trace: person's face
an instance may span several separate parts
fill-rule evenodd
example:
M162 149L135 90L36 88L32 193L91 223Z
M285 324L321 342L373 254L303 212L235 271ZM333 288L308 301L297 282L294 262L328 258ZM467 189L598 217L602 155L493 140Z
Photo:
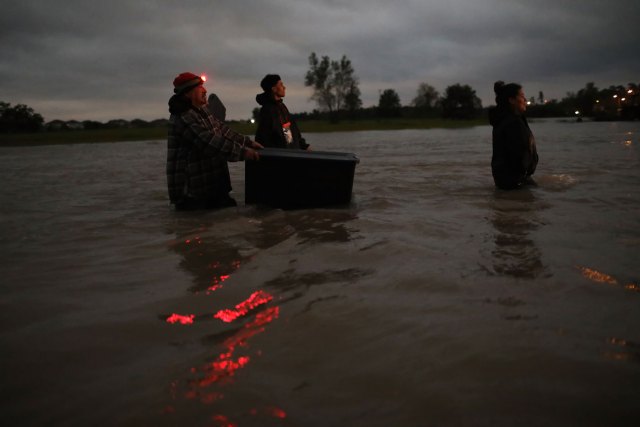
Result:
M522 89L520 89L516 97L512 98L509 98L509 101L512 107L515 112L521 114L525 112L526 111L527 101L524 93Z
M198 107L202 106L207 104L207 92L203 85L198 85L187 94L188 98L190 99L193 106Z
M277 84L272 88L272 91L274 95L274 97L279 98L284 98L285 96L286 88L282 81L280 79Z

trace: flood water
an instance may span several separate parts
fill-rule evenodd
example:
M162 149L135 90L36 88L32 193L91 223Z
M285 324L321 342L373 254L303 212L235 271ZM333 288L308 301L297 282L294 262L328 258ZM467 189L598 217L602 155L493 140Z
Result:
M1 203L0 208L0 424L7 426L566 426L638 425L640 410L640 123L578 123L549 120L531 123L540 156L536 188L507 192L495 191L490 172L490 128L308 134L307 139L315 150L353 152L360 158L355 175L353 202L349 207L287 211L244 205L244 163L232 164L232 180L239 207L207 212L174 212L168 205L165 186L165 141L0 148Z

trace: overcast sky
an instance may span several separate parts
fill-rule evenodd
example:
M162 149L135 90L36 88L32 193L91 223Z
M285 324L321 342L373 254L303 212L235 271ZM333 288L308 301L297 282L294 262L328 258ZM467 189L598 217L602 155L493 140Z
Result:
M293 113L315 109L304 81L311 51L337 60L344 54L351 60L359 81L364 106L376 105L382 89L396 89L404 106L411 102L421 81L431 84L442 94L447 86L458 83L471 85L486 106L493 104L492 84L497 79L522 83L527 96L537 96L541 90L547 98L560 98L592 81L600 88L640 81L640 0L263 0L164 0L0 0L0 101L27 104L48 121L55 119L69 120L152 119L168 117L167 102L172 93L172 79L183 70L208 75L207 90L217 93L227 107L228 119L250 118L261 78L267 73L279 73L288 89L285 101Z

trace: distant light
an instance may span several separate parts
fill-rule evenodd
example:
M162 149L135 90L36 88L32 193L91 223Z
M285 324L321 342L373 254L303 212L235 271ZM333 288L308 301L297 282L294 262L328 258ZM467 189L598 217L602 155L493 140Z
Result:
M617 93L616 95L613 95L613 98L617 98L618 97Z
M623 97L622 99L621 97L621 101L625 101L627 99Z
M579 115L580 113L577 109L575 112L576 115Z
M630 89L626 92L629 94L632 94L633 92L634 91Z
M531 105L531 101L527 101L527 105Z
M207 80L207 76L203 74L203 75L200 76L201 80L204 82L208 81Z
M596 103L599 103L601 101L597 100L596 99Z
M252 125L253 124L255 123L255 119L251 119L250 121Z

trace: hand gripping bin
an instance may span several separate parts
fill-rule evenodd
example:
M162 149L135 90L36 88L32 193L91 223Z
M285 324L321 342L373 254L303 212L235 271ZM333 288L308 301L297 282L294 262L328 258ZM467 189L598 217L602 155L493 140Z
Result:
M245 204L261 204L273 207L287 209L319 207L350 204L355 168L359 160L353 153L323 152L270 148L261 149L259 161L245 161Z

